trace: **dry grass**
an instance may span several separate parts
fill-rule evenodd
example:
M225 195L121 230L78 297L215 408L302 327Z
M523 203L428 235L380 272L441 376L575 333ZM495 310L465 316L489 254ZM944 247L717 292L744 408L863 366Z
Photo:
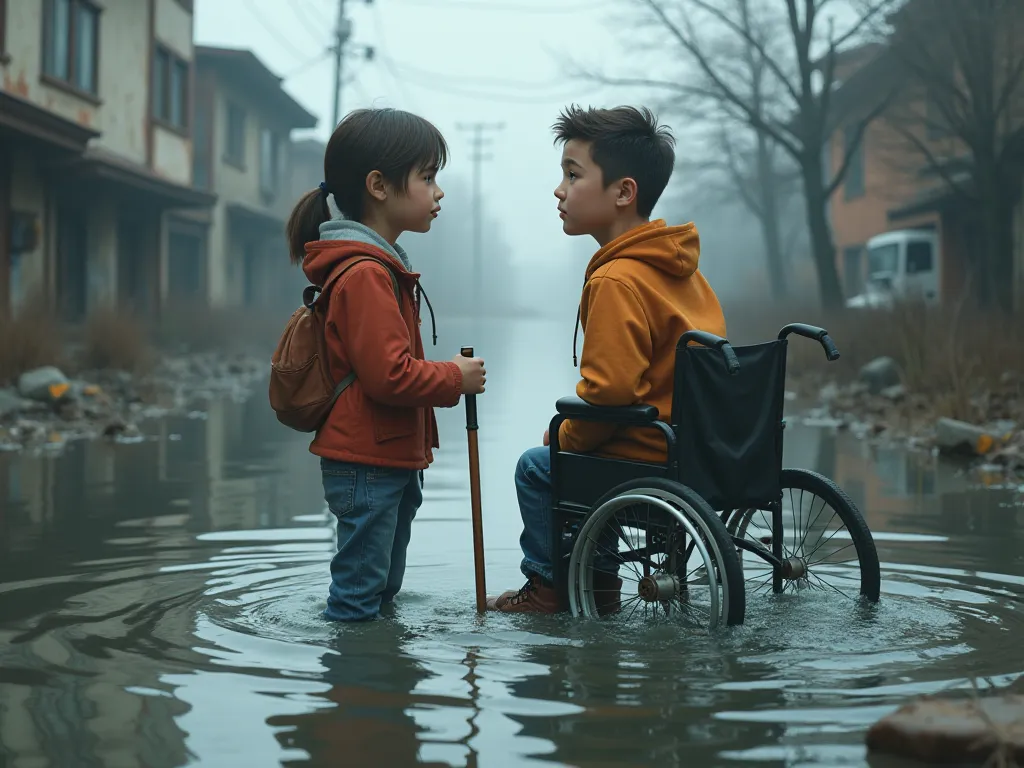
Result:
M13 384L22 372L48 365L60 365L63 361L63 341L60 327L41 301L31 300L26 302L27 308L10 317L0 316L0 385Z
M936 413L966 420L1018 417L1024 379L1024 317L972 309L961 303L951 306L933 307L909 302L887 310L848 310L829 313L814 307L740 307L728 315L730 340L740 344L774 339L779 329L788 322L805 322L827 328L843 356L836 363L828 364L819 345L791 336L789 371L795 378L815 383L827 380L854 381L861 366L880 356L892 357L899 366L907 391L926 397Z
M214 351L235 352L257 350L271 352L279 339L291 312L280 310L260 310L237 308L212 308L201 305L180 305L165 310L153 331L153 337L160 346L177 350L182 348L192 352L205 352Z
M108 308L96 309L81 326L64 326L44 301L31 300L24 304L28 308L11 317L0 316L0 386L14 384L21 373L46 365L58 366L67 373L86 370L120 370L138 374L150 372L157 361L160 348L177 352L253 352L270 354L278 340L290 313L279 310L212 309L200 306L175 308L164 312L158 321L148 321L123 310Z
M155 362L154 351L148 339L144 324L134 314L111 308L101 308L90 313L82 330L82 346L76 363L84 370L117 370L139 373L149 372Z

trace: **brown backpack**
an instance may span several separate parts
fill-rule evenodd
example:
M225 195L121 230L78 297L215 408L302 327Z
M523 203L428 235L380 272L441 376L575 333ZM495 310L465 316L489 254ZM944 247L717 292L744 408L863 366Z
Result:
M326 420L338 397L357 377L352 370L339 382L335 383L330 372L325 332L327 307L327 298L334 283L350 268L360 262L369 260L376 261L387 269L400 309L402 302L397 276L386 262L371 256L365 256L343 264L330 274L322 286L308 285L303 292L303 306L295 311L286 325L272 358L269 386L270 403L281 423L300 432L316 432Z

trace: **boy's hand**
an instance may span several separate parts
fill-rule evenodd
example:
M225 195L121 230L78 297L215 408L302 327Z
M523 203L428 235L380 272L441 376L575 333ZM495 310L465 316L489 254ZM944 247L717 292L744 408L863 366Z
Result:
M550 445L549 430L545 430L543 436L542 443L545 447Z
M462 393L468 395L476 395L485 392L486 373L483 359L477 357L469 358L458 354L452 361L460 368L462 375Z

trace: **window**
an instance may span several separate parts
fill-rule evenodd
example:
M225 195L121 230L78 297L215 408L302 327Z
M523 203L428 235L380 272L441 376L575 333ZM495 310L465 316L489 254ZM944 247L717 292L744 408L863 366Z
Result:
M235 104L229 103L227 109L227 113L224 160L240 168L244 168L245 158L245 113L243 109Z
M260 190L265 199L270 200L275 196L278 182L278 143L277 136L269 129L265 128L261 130L260 141Z
M48 78L68 86L81 93L96 95L98 90L97 76L98 60L99 9L87 0L44 0L43 75Z
M199 87L194 106L193 141L193 183L196 188L210 190L212 182L211 151L211 124L210 93L208 88Z
M6 0L0 0L0 64L4 64L8 62L9 58L6 52L6 14L7 10L6 5Z
M188 102L189 64L167 49L158 45L154 50L152 93L152 115L160 123L184 132L188 126L188 117L187 108Z
M850 200L863 196L865 192L865 175L863 146L864 142L864 136L858 141L848 165L844 182L844 192L846 200ZM857 135L858 125L848 125L844 130L844 153L849 154Z
M930 244L926 242L916 241L918 242L910 242L907 247L907 274L912 274L931 271L933 267L932 248Z
M888 244L870 249L868 257L869 259L869 273L872 278L884 276L892 276L896 274L899 264L899 246L895 244Z

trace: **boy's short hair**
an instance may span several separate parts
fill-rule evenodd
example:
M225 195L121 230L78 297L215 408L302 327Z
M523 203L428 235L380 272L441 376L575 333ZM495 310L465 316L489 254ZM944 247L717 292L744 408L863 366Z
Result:
M670 179L675 161L674 147L675 139L669 127L658 124L657 117L647 107L620 106L612 109L590 108L585 110L574 104L562 112L553 126L556 136L555 143L576 140L590 142L593 161L601 169L605 187L628 176L637 182L637 213L648 218Z

